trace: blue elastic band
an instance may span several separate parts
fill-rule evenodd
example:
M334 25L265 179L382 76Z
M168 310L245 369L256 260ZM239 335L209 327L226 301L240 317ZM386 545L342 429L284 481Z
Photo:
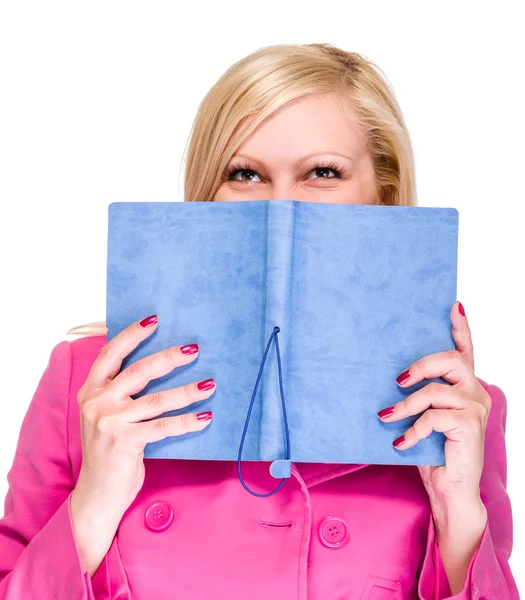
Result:
M241 470L241 462L242 450L255 398L260 379L272 339L275 338L275 344L277 353L279 377L280 390L286 435L286 459L290 461L290 448L289 431L285 405L282 378L281 364L278 340L276 335L280 330L279 326L275 326L269 340L264 353L261 365L252 396L239 448L238 461L238 473L240 481L244 488L254 496L263 497L267 497L272 495L278 491L283 485L287 478L283 478L279 485L273 491L263 494L252 491L245 483L242 477Z

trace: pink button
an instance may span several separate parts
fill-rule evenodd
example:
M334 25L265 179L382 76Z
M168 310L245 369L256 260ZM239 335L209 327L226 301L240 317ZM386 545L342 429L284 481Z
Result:
M155 501L147 507L145 514L145 526L152 531L161 532L169 528L173 521L174 517L174 512L171 504L165 501Z
M347 523L342 518L333 516L328 516L320 523L319 530L319 536L321 543L330 548L339 548L345 545L349 540L349 535Z

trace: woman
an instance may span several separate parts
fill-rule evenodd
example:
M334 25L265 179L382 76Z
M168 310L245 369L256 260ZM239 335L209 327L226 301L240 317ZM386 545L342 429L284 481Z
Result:
M168 410L188 406L213 394L216 385L211 379L131 400L148 382L196 359L199 349L190 339L134 363L119 373L123 359L161 324L154 315L131 324L107 344L103 323L90 328L86 337L56 344L25 418L10 475L5 517L0 522L0 599L56 598L60 600L87 599L249 598L352 599L356 600L473 598L517 599L518 594L508 563L512 542L511 506L506 491L506 458L505 445L506 399L501 389L476 377L470 331L464 309L457 301L449 311L456 350L422 357L397 378L401 387L440 375L453 386L430 384L377 415L390 422L429 409L394 445L402 452L436 429L446 434L446 465L441 467L363 465L293 464L292 476L278 493L263 500L245 492L237 479L236 462L142 460L145 443L208 427L212 411L150 420ZM408 133L395 96L376 66L358 54L345 52L331 45L278 45L261 49L230 67L202 101L192 130L186 170L185 201L287 200L398 205L416 205L413 159ZM266 491L275 487L266 463L244 463L243 476L253 490Z

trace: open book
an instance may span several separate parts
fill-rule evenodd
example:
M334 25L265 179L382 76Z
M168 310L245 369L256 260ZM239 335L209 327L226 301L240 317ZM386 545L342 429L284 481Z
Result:
M394 380L411 362L425 355L454 348L449 315L457 290L458 210L445 208L336 204L287 200L223 202L116 202L109 205L107 280L107 313L108 341L134 321L156 312L160 321L155 332L124 360L123 368L138 359L173 345L199 343L200 355L195 361L151 382L136 396L214 377L217 391L206 400L166 415L213 410L213 421L203 430L147 444L144 457L210 460L241 460L249 460L274 461L274 477L289 477L289 462L444 465L444 434L434 432L409 450L399 451L391 445L420 415L392 423L383 423L376 413L411 394L431 380L403 389Z

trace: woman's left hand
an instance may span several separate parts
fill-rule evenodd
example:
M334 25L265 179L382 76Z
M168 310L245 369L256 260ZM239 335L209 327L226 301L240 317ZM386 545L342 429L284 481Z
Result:
M394 441L394 446L401 451L413 446L420 440L430 435L433 430L445 433L445 466L418 466L425 487L433 504L440 505L456 499L479 498L479 487L483 464L485 430L491 405L491 398L474 374L473 348L470 330L463 308L458 301L451 308L452 335L457 349L428 355L415 361L396 380L403 387L412 385L424 379L441 377L452 385L431 382L388 409L377 414L386 422L396 421L426 411L401 437Z

